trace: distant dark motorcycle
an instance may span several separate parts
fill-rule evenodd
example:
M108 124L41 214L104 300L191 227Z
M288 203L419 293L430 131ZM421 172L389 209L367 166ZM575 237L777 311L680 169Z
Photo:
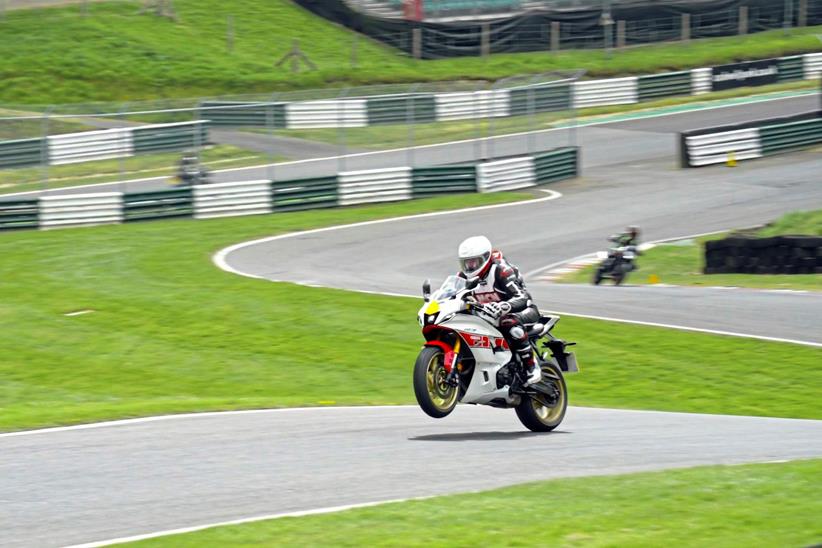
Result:
M201 164L196 156L184 156L180 161L177 173L173 178L173 184L176 186L190 186L201 185L210 183L210 172Z
M635 245L611 247L607 252L599 252L598 256L603 259L596 269L592 281L593 285L599 285L605 279L613 279L614 285L618 285L622 284L629 273L637 269L636 258L640 253Z

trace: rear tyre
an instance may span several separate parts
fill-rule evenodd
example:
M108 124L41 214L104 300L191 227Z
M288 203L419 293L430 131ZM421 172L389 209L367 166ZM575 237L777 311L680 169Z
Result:
M452 412L457 403L458 395L457 387L449 385L446 381L447 375L444 365L444 352L438 347L424 347L420 353L415 363L413 377L414 392L419 405L425 413L434 418L443 418Z
M623 272L619 272L621 273L615 273L613 277L614 286L615 285L621 285L625 278L625 273Z
M540 396L536 398L526 397L515 409L518 418L525 427L534 432L548 432L553 430L561 424L567 409L567 390L565 381L560 370L552 363L544 362L542 366L543 379L539 384L543 388L554 387L557 392L557 401L551 406L545 398Z

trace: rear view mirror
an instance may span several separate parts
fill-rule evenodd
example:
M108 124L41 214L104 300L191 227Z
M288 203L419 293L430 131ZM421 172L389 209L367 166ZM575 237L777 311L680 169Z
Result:
M423 297L426 302L428 302L430 298L431 293L431 289L430 280L426 279L423 284L422 289Z

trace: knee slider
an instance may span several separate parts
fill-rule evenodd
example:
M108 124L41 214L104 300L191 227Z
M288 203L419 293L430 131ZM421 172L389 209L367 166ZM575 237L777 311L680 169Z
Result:
M510 329L510 335L513 339L522 340L526 339L526 332L521 326L517 325Z

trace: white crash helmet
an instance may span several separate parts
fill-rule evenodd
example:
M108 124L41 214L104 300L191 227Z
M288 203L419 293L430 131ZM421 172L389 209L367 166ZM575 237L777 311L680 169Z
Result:
M465 277L469 279L484 276L490 267L493 248L490 241L484 236L474 236L463 241L458 248L458 254L460 270Z

